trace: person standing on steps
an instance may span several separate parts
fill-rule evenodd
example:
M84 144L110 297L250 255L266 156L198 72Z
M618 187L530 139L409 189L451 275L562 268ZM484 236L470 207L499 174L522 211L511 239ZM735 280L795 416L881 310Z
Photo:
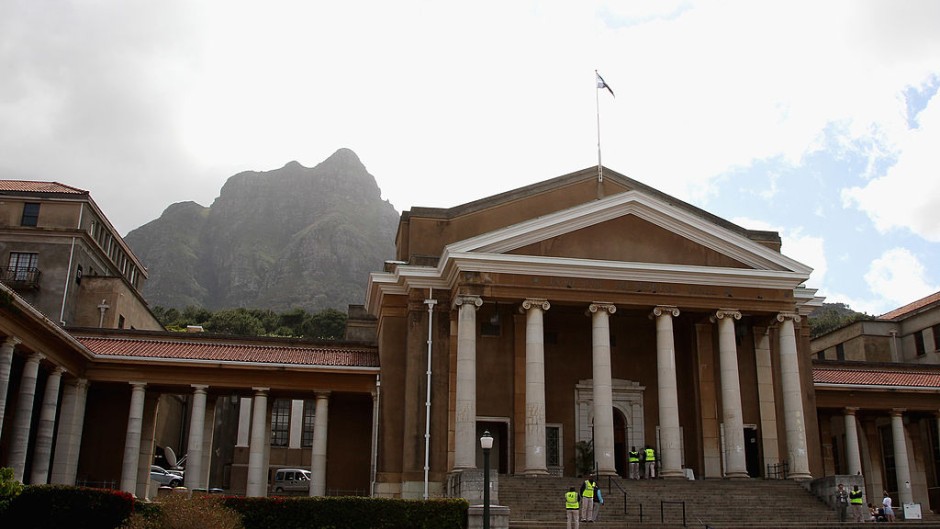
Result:
M581 504L580 521L588 522L592 521L593 515L594 491L596 488L596 483L590 474L584 474L585 479L581 486L580 492L581 500Z
M575 487L571 486L565 494L566 519L567 523L567 529L572 529L572 521L573 523L573 529L579 529L579 521L580 501L578 493Z
M884 491L883 505L884 513L885 517L888 522L895 522L895 515L892 506L892 500L890 496L887 491Z
M629 473L629 479L635 480L639 480L639 475L640 453L637 451L635 446L632 446L630 452L628 453Z
M853 516L853 520L857 523L863 522L863 494L858 485L855 485L852 491L849 492L849 498Z
M835 501L840 523L844 523L846 520L846 514L849 503L848 493L844 488L843 484L839 482L835 495Z
M593 516L590 522L596 522L598 518L601 507L604 503L604 500L599 486L596 486L594 490L595 495L594 497L593 512Z
M652 479L656 477L656 455L655 450L648 444L644 450L645 456L644 460L645 462L645 475L646 479Z

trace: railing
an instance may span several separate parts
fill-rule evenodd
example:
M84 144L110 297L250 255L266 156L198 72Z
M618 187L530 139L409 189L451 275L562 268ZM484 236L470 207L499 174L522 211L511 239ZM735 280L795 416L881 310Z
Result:
M787 479L788 473L788 462L784 461L776 464L767 464L766 479Z
M661 500L661 524L665 524L665 505L670 504L681 505L682 509L682 526L687 528L686 512L686 508L685 501L673 501Z
M627 493L621 484L611 476L608 476L608 480L607 489L609 493L612 491L614 485L620 491L623 497L623 513L625 516L629 514L628 512ZM643 523L643 507L641 503L637 504L638 510L639 523Z
M38 268L32 267L18 267L6 268L0 267L0 281L15 289L35 289L39 287L39 283L41 272Z

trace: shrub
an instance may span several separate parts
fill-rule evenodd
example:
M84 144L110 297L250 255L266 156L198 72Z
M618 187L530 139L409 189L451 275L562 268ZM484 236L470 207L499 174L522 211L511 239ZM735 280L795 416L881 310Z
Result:
M116 529L133 513L134 500L133 496L125 492L109 490L53 485L25 486L23 490L12 502L4 520L6 527L27 527L35 529Z
M242 514L245 529L401 529L464 529L467 524L468 502L462 499L450 499L425 501L359 497L255 498L226 497L224 503Z
M201 496L187 497L183 495L171 494L148 506L145 512L138 512L128 520L122 529L243 529L240 515L235 511L224 506L219 497Z
M23 485L14 479L14 472L12 468L0 468L0 520L12 502L22 491Z

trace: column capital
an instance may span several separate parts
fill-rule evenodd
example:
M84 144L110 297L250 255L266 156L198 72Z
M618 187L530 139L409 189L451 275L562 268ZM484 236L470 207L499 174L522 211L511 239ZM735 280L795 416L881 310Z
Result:
M907 409L905 408L892 408L891 411L891 417L902 417L903 413L907 411Z
M521 308L521 312L527 311L533 308L539 308L545 311L550 310L550 304L547 299L535 298L526 298L522 303Z
M43 353L33 352L27 358L26 363L38 363L47 357Z
M787 320L791 320L794 323L798 323L801 321L801 317L798 313L794 312L781 312L776 315L776 320L781 323Z
M735 309L729 309L723 308L716 311L713 317L717 320L721 320L727 317L727 318L735 320L741 320L742 316L741 312Z
M127 382L132 386L132 389L143 389L145 388L147 384L146 382L138 381L131 381Z
M318 399L327 399L331 396L331 391L327 390L317 390L315 393L315 398Z
M596 313L599 311L605 311L612 315L617 311L616 307L613 303L605 302L592 302L587 309L591 313Z
M90 384L88 380L89 379L82 378L78 378L80 379L75 379L74 384L77 389L82 390L87 389L87 388Z
M252 389L255 393L255 396L265 396L271 388L267 387L252 387Z
M191 388L193 388L195 394L196 393L206 393L206 391L209 387L208 385L200 384L190 384Z
M483 305L483 301L480 296L472 295L457 295L453 302L453 307L460 307L464 305L470 305L474 306L478 308Z
M665 315L674 317L678 317L680 315L680 311L677 306L663 305L658 306L654 307L650 316L651 318Z
M66 372L65 368L61 366L55 366L50 374L51 377L53 375L62 376L62 374Z
M859 409L858 407L845 407L844 409L845 415L855 415L856 413Z
M14 336L9 336L4 340L3 345L5 346L14 347L19 344L22 343L22 340Z

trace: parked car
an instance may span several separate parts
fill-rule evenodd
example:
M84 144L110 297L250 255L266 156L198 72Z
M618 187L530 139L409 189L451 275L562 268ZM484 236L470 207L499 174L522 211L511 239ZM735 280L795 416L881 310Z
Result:
M167 470L157 465L151 465L150 475L151 480L155 481L161 485L166 485L172 487L176 487L182 485L183 481L183 477L181 473Z
M275 493L292 492L309 492L311 474L308 470L292 468L285 468L283 469L278 469L275 473L272 487Z

